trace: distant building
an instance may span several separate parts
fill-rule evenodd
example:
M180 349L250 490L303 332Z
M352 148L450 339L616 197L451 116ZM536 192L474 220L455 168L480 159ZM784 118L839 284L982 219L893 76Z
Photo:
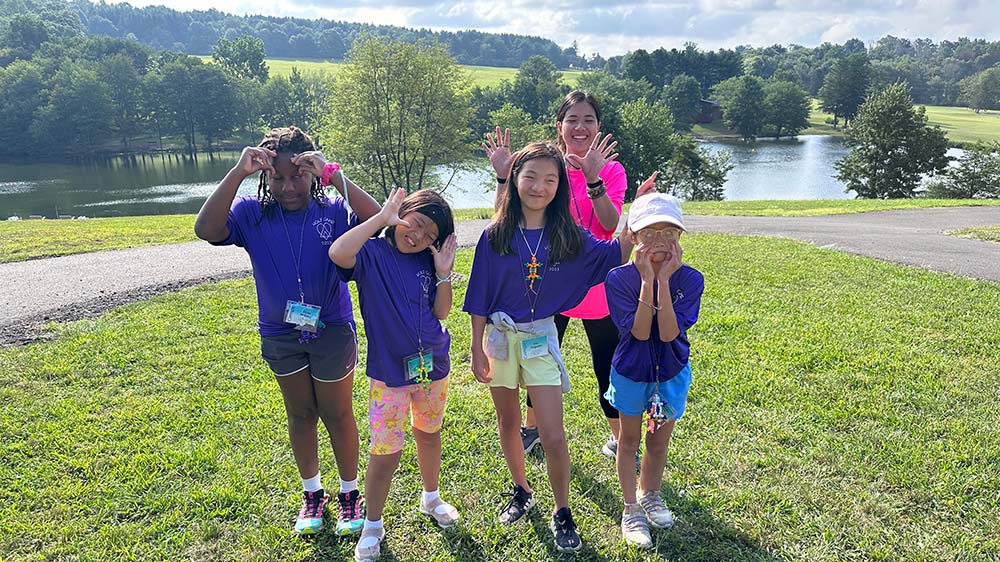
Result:
M695 118L694 122L698 124L704 124L723 119L722 105L718 102L713 100L704 99L700 99L699 104L700 110L699 115Z

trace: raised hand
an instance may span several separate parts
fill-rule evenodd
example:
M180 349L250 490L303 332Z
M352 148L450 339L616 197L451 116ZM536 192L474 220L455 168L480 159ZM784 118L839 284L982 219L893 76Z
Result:
M452 273L455 257L457 250L457 237L455 233L451 233L442 244L440 250L436 249L432 244L429 248L433 257L436 274L438 278L443 278L447 277Z
M655 271L650 257L651 249L649 245L641 244L636 250L634 260L635 265L639 272L642 280L651 281L655 278Z
M242 152L236 167L247 176L254 174L262 170L267 170L274 171L272 159L276 157L277 153L269 149L261 147L245 147Z
M495 131L495 137L493 133L487 133L485 142L481 145L489 158L498 178L505 178L509 172L512 159L512 154L510 150L510 130L505 128L503 133L498 125Z
M324 169L327 163L323 154L319 151L306 151L293 156L290 163L297 166L302 171L308 172L312 174L316 177L321 177Z
M660 172L657 170L652 173L638 188L636 194L636 198L649 194L657 192L655 181Z
M595 183L599 178L599 174L609 162L617 158L619 153L613 153L618 141L611 142L612 134L601 137L601 132L598 131L588 151L583 157L570 153L565 156L566 163L570 168L582 170L588 183Z
M378 214L383 218L385 228L397 225L411 226L408 222L399 217L399 210L403 201L406 196L405 190L398 188L393 188Z

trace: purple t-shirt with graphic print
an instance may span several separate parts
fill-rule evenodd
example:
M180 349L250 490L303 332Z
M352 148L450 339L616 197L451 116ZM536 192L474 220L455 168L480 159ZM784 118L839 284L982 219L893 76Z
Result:
M664 381L673 378L688 364L690 347L686 331L697 322L700 306L700 301L704 288L704 278L700 272L685 264L670 276L670 292L680 334L671 342L660 342L657 321L654 313L649 340L639 341L631 333L641 289L641 276L633 262L610 270L605 285L611 318L619 330L620 339L612 360L612 365L618 373L633 381L642 382ZM660 306L656 298L658 284L654 281L654 306Z
M433 369L429 376L431 380L439 380L447 376L450 370L449 348L451 336L432 312L436 295L436 278L432 255L429 250L414 254L404 254L393 247L385 237L368 239L357 255L355 266L351 269L338 268L342 279L356 281L367 344L367 375L393 388L417 383L408 379L404 361L418 352L419 346L433 354Z
M477 245L463 309L467 313L487 317L495 311L505 311L515 322L522 323L542 319L570 309L581 302L591 287L602 282L610 269L621 264L621 248L618 240L598 240L583 227L579 227L583 243L576 258L549 264L549 233L544 229L526 229L515 234L512 244L515 252L502 257L493 251L487 238L487 231L483 232ZM537 248L538 252L535 256L539 266L530 269L532 250ZM533 269L538 278L528 279ZM540 236L545 238L539 243Z
M297 269L301 278L305 303L321 307L320 320L327 325L353 323L353 313L347 286L338 276L336 267L328 257L329 247L335 239L357 224L357 218L341 199L327 200L321 205L311 198L307 209L294 212L285 211L276 202L264 210L254 196L243 196L234 200L227 221L230 236L215 245L234 245L244 248L250 256L257 293L259 313L258 317L259 331L262 336L278 336L295 331L295 326L284 321L285 308L288 300L300 301L300 294L296 274Z

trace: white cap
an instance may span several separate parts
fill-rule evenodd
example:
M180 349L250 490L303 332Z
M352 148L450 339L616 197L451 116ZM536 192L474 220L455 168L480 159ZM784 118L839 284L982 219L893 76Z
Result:
M685 231L683 223L680 202L675 196L659 193L656 193L640 197L634 201L629 212L627 221L628 227L635 232L656 223L665 222L675 225Z

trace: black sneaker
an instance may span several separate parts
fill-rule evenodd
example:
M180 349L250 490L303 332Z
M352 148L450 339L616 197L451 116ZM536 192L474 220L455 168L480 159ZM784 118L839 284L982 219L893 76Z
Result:
M540 444L540 437L537 427L532 428L524 427L520 427L520 434L525 454L529 454L536 445Z
M503 496L511 496L507 504L501 509L499 517L502 524L513 524L522 518L535 504L533 493L528 492L520 486L515 484L512 493L504 493Z
M576 525L573 519L569 507L559 508L553 516L551 527L554 537L556 547L558 551L562 552L579 551L582 547L582 541L576 529Z

